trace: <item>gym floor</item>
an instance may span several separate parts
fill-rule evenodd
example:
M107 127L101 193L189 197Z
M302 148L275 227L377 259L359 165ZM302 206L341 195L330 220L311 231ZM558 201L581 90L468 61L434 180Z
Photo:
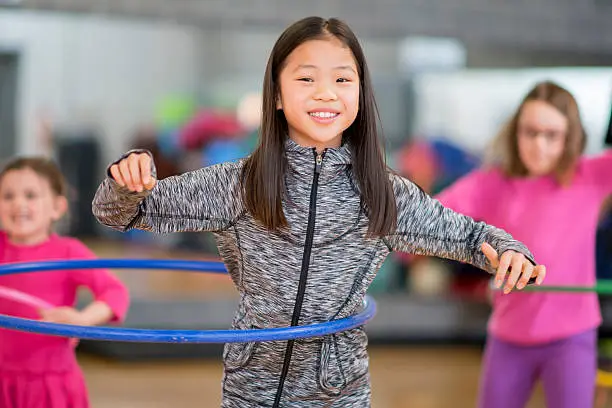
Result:
M480 351L473 347L436 347L394 346L390 347L374 347L370 348L372 388L372 408L475 408L481 358ZM81 354L80 358L89 388L93 408L220 408L222 366L221 361L201 360L189 361L133 362L118 362L108 361ZM543 394L538 387L528 408L545 407Z

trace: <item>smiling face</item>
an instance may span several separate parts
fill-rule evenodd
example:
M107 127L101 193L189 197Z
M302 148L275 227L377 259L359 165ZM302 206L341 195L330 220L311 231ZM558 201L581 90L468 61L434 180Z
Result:
M560 111L545 101L535 100L525 103L518 118L517 131L518 152L520 159L530 176L541 176L553 173L557 167L565 150L566 137L568 129L568 120Z
M350 49L334 37L327 39L307 41L295 48L289 55L279 76L280 91L277 108L282 109L288 124L289 137L301 146L316 147L318 151L328 147L340 147L343 132L354 122L359 110L360 79L354 57Z
M3 229L13 243L25 245L33 245L46 241L51 233L52 224L61 218L65 211L67 206L65 198L56 194L52 189L48 180L29 168L23 168L7 171L0 180L0 223Z
M551 81L544 81L538 83L527 93L510 119L497 136L489 152L488 163L497 165L509 177L525 177L552 176L559 185L567 186L573 179L578 161L585 149L587 136L584 130L578 105L572 94L566 89Z

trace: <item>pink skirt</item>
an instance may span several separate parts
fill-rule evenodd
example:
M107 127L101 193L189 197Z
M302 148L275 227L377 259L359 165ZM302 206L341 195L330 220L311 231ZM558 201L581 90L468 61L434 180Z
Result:
M65 373L42 374L10 372L0 373L0 407L5 408L89 408L88 396L85 382L81 370L77 368Z

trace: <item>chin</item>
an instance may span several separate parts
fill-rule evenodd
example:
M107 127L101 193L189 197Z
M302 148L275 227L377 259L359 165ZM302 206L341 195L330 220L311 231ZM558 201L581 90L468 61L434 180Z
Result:
M29 233L21 231L11 231L6 233L10 236L12 237L12 239L18 240L22 240L27 239L30 235Z
M326 145L331 144L342 138L336 135L328 137L322 137L319 135L320 136L311 138L311 142L314 143L321 145Z
M316 139L316 142L322 144L330 144L335 142L335 141L339 139L336 137L332 137L330 138L326 138Z
M538 177L546 176L552 173L554 171L551 169L547 169L549 168L543 169L544 168L539 168L537 169L528 169L529 175L533 176Z

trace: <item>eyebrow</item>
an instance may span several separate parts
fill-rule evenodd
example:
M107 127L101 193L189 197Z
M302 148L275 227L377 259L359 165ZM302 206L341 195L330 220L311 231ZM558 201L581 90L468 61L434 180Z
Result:
M308 64L301 64L299 65L298 65L294 71L294 72L300 69L318 69L318 67L314 65ZM332 69L335 70L349 70L355 73L356 74L357 73L353 67L349 65L340 65L342 66L337 66Z

